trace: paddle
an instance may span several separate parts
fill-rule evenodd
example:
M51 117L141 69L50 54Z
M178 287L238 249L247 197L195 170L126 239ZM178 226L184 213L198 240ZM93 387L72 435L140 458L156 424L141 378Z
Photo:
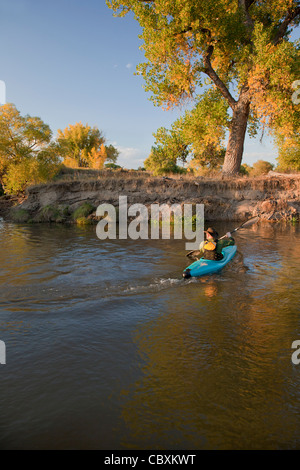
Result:
M252 225L258 221L260 217L256 216L255 216L245 222L236 228L230 231L230 233L233 233L243 228L246 228ZM196 256L198 255L196 253L200 254L200 251L198 250L193 250L186 254L187 257L191 255L191 254L195 254L193 255ZM226 237L226 235L225 235L218 239L220 240Z

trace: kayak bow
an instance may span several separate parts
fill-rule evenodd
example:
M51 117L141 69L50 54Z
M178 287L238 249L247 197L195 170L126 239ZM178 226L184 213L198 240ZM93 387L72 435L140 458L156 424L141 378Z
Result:
M237 250L237 245L229 246L222 249L223 259L218 261L211 260L207 260L203 258L193 263L184 270L183 275L184 278L197 277L204 275L211 274L216 272L222 269L235 255Z

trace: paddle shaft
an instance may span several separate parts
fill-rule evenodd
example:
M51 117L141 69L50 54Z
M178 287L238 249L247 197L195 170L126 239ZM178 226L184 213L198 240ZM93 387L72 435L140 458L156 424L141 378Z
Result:
M258 220L258 217L256 216L252 218L245 222L238 227L234 229L231 231L229 232L232 233L233 233L246 226L247 225L251 225ZM226 235L225 235L218 239L222 239L226 237Z
M241 228L243 227L241 225L240 227L233 229L235 230L230 231L231 234L234 233ZM226 238L226 233L225 235L219 238L219 240Z

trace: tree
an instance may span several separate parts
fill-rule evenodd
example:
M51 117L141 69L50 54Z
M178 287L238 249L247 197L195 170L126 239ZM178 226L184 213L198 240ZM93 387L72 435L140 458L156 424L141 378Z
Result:
M298 129L298 132L291 133L287 136L280 132L280 129L278 129L275 135L275 139L278 150L278 171L287 171L291 172L296 171L300 171L300 125L294 123L293 126L294 129Z
M16 163L9 165L5 174L3 177L3 183L6 193L11 194L16 194L24 191L29 185L45 183L52 180L59 171L61 164L57 152L56 146L54 145L46 150L42 151L34 157L27 157Z
M159 143L156 147L152 147L151 158L145 165L149 167L149 163L151 162L152 171L156 169L160 172L170 170L171 166L176 170L177 165L173 166L179 160L186 163L188 156L190 160L190 167L194 172L207 174L210 170L220 170L224 160L225 150L222 144L225 135L225 131L227 124L227 112L226 107L223 102L219 100L218 93L212 90L208 90L203 96L194 109L185 113L184 116L174 122L170 131L168 131L164 128L159 129L154 135Z
M70 125L63 130L58 129L57 141L60 147L61 155L66 159L70 159L77 163L77 167L87 167L91 166L91 160L93 161L97 152L99 152L102 144L104 144L105 140L98 128L95 127L91 128L88 124L84 125L80 122L74 125Z
M259 124L264 128L277 133L279 129L286 135L292 135L295 131L289 122L292 115L299 112L291 101L292 82L299 77L299 57L297 44L290 42L288 37L290 30L299 24L300 16L300 0L294 0L234 0L111 0L107 3L120 17L132 11L143 29L141 37L144 42L143 47L147 62L139 65L138 72L146 81L146 91L152 92L152 99L155 104L169 108L184 102L193 96L204 85L218 91L220 97L227 109L229 135L223 168L223 173L234 174L239 172L243 153L245 136L249 119L252 125L252 134L256 132Z
M110 163L116 164L118 157L120 153L114 146L110 144L109 146L105 146L106 150L107 157L107 161L112 162Z
M249 175L252 176L259 176L264 175L269 173L269 171L273 170L274 166L274 165L269 162L261 160L258 160L258 161L254 163L252 168L249 172Z
M4 174L9 164L13 163L17 163L29 156L36 155L44 147L50 143L52 134L48 125L44 123L40 118L28 116L23 117L13 104L7 104L0 107L0 175Z
M114 163L106 163L105 166L106 169L110 169L115 170L123 168L121 166Z
M283 171L294 172L292 171L300 172L300 144L298 139L298 142L291 142L289 146L283 145L279 150L279 155L278 159L279 163L278 168L279 171Z
M183 171L183 169L177 165L177 161L185 162L188 154L188 150L187 146L181 137L179 132L173 130L169 131L162 127L156 132L156 141L149 156L144 163L145 169L150 171L157 175L172 173L179 173Z
M104 144L101 144L100 148L98 151L94 146L91 150L89 154L88 165L91 168L100 170L104 168L104 164L107 158L107 154L106 149Z
M52 178L58 170L60 163L56 144L51 141L52 133L50 127L46 124L38 117L22 116L13 104L7 104L0 107L0 181L6 191L12 193L22 191L30 184L44 182Z
M249 165L245 163L241 165L240 170L240 174L242 175L249 176L250 172L251 174L252 167Z
M106 160L116 163L119 153L119 152L113 145L105 146L105 139L100 130L96 127L91 128L88 124L84 125L80 122L74 125L70 125L63 130L58 129L57 141L60 147L61 154L64 158L64 162L69 166L76 167L88 167L98 169L102 169Z

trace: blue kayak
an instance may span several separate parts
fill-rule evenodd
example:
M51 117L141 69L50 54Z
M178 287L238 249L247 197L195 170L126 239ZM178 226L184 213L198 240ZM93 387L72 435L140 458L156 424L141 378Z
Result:
M223 259L218 261L208 260L201 258L193 263L184 270L183 275L184 278L197 277L205 275L214 273L222 269L235 255L237 250L237 245L229 246L222 249Z

